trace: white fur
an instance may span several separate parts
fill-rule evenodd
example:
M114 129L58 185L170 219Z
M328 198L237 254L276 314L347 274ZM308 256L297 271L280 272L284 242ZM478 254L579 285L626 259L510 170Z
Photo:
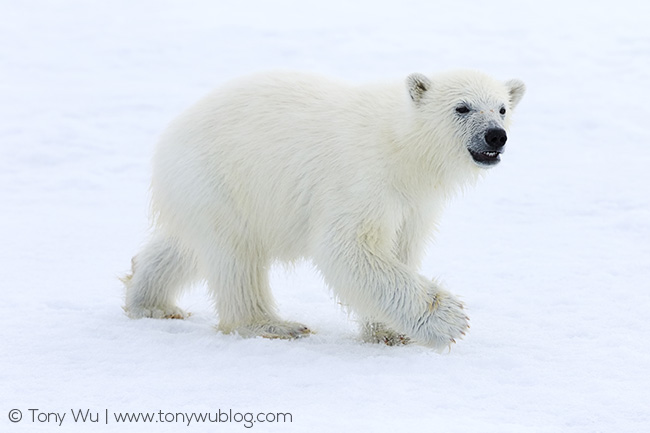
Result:
M427 78L415 73L403 84L354 86L298 73L270 73L237 80L207 96L172 123L156 148L153 164L152 198L155 221L154 237L133 260L133 274L125 278L127 289L125 310L132 317L183 317L187 315L174 304L181 290L195 280L205 279L214 298L222 332L290 339L310 332L304 325L279 319L267 280L272 262L310 258L338 297L364 320L367 340L402 341L410 339L440 350L464 335L468 320L460 302L437 283L417 273L423 250L445 201L460 188L474 182L483 170L475 164L467 150L468 140L490 122L508 126L511 110L524 93L523 83L514 79L506 85L477 72L460 71ZM482 110L472 122L459 122L454 109L460 101L468 101ZM495 113L502 103L509 108L504 118Z

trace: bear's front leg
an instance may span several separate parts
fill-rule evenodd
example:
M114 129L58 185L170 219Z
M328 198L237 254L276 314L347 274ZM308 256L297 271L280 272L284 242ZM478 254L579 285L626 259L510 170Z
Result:
M435 282L428 280L401 262L393 254L365 241L373 238L354 236L341 239L344 231L329 231L336 235L321 244L321 248L315 258L316 263L326 281L335 291L344 303L348 305L362 317L372 317L400 334L404 334L415 341L441 351L464 336L468 329L468 318L460 301Z

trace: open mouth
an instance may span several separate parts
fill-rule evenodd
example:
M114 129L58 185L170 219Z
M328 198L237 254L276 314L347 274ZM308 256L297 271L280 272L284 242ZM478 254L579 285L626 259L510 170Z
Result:
M476 163L481 166L490 166L498 164L500 161L500 152L496 151L483 151L479 152L469 149L468 150L472 157L475 162Z

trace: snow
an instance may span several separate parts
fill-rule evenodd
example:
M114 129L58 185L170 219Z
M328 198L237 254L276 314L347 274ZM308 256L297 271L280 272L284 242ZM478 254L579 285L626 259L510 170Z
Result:
M293 423L252 423L252 431L343 432L347 431L522 432L643 432L650 428L650 170L650 27L650 4L636 1L458 2L403 1L309 2L294 0L219 2L193 0L84 2L32 0L0 3L0 267L2 349L0 353L0 406L2 431L245 431L246 423L114 423L118 412L290 412ZM394 348L360 343L353 318L344 313L310 265L274 269L272 283L283 317L309 324L318 333L298 341L244 339L215 332L216 318L202 286L183 298L181 306L195 313L187 321L129 320L122 312L122 288L119 279L146 236L150 157L156 138L175 115L214 87L235 76L274 68L306 70L358 82L401 79L411 72L431 72L463 67L480 69L503 79L522 78L529 89L517 111L504 160L477 186L450 204L421 272L439 277L467 303L472 321L470 334L443 356L419 345ZM30 408L47 413L68 412L62 423L32 421ZM100 413L98 425L73 421L70 409ZM9 410L22 410L22 422L10 423Z

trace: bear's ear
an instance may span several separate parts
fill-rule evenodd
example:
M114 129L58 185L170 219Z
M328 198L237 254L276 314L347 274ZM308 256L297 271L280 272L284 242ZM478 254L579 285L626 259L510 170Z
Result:
M509 92L510 98L510 106L513 110L521 100L526 91L526 87L524 83L520 80L516 79L512 79L505 82L505 84Z
M417 104L420 102L426 91L430 88L431 84L431 80L422 74L418 73L413 73L407 77L407 85L410 97Z

